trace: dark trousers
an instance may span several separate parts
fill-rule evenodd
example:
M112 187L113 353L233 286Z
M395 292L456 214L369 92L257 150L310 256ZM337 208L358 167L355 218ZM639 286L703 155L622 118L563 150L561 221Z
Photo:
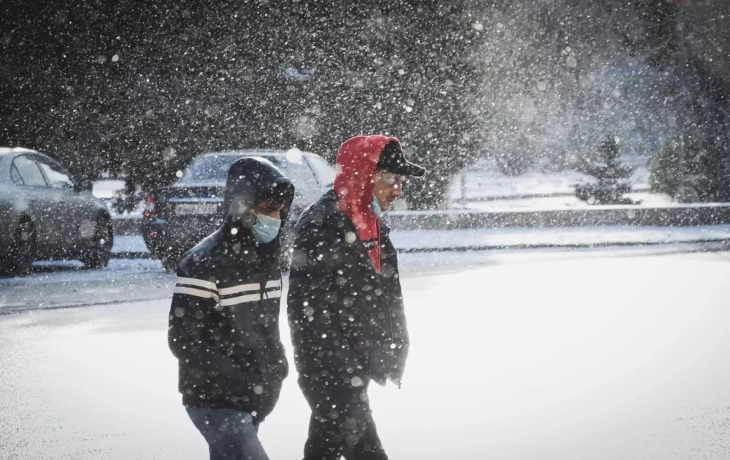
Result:
M269 460L258 438L258 425L254 424L251 415L245 412L230 409L188 408L186 409L190 418L204 437L209 446L210 460Z
M342 456L347 460L388 460L384 451L376 430L367 395L368 381L363 381L361 386L353 386L339 378L325 378L312 375L306 376L299 375L299 384L312 411L309 428L309 433L304 452L304 460L339 460Z

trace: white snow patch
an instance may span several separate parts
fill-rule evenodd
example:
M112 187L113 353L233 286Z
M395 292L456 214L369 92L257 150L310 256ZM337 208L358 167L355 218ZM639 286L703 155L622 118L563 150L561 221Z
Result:
M513 460L583 458L594 460L669 458L722 460L727 459L730 370L721 364L730 345L727 280L730 276L730 259L727 254L570 260L501 265L437 275L407 277L402 281L412 343L402 389L372 385L368 389L379 433L390 458L458 459L508 458ZM204 458L208 447L186 415L176 390L177 364L165 341L170 303L166 300L0 316L1 358L5 390L0 395L0 437L5 440L4 453L18 459L44 458L51 443L56 457L91 458L89 453L110 460L144 458L154 451L157 458ZM301 456L311 413L296 383L293 367L274 412L261 427L260 438L272 460ZM290 364L292 349L282 304L282 336Z
M116 192L119 192L123 190L126 182L123 180L109 179L104 180L100 180L96 181L92 184L92 195L97 198L102 199L110 199L114 198Z

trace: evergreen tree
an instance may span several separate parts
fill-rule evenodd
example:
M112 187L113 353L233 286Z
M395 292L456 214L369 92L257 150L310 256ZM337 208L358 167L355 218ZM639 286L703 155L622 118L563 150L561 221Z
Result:
M686 172L686 164L681 136L677 136L666 141L660 150L653 156L649 165L650 174L649 179L651 192L665 194L677 199L681 193L683 182Z
M621 163L618 145L615 135L608 135L598 148L596 156L588 159L582 157L577 168L582 172L595 178L596 183L580 184L575 185L575 194L578 198L591 204L602 204L606 205L617 204L634 204L631 200L622 196L626 193L630 193L631 187L627 181L631 174L632 170Z

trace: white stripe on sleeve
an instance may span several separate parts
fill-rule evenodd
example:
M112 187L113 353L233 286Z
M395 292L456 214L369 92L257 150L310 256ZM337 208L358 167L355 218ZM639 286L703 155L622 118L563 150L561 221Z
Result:
M181 277L177 277L177 284L183 285L187 285L196 286L212 290L216 290L216 284L212 282L193 278Z
M203 298L211 298L218 301L218 296L216 293L209 291L192 288L176 286L174 290L174 294L181 294L195 296Z
M219 302L221 307L236 305L242 303L260 301L261 299L261 293L256 293L254 294L249 294L241 296L230 298L224 299Z
M245 284L232 287L224 288L217 290L221 296L225 296L241 292L254 291L259 291L260 283L251 283L249 284Z
M281 288L281 281L280 279L278 280L271 280L266 283L265 288L265 289L276 288Z

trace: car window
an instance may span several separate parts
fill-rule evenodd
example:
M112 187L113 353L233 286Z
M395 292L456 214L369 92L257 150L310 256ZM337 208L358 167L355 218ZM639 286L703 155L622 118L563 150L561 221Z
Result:
M11 178L14 184L19 185L24 185L22 178L15 165L13 164L11 167Z
M46 187L47 185L45 180L36 162L30 157L24 155L14 158L13 165L16 169L21 179L23 185L29 186Z
M43 171L51 187L58 189L73 189L74 185L73 181L68 173L59 165L43 158L38 160L38 163Z
M312 168L315 172L321 184L325 185L329 185L333 183L335 178L335 172L333 168L327 164L327 162L322 158L318 156L311 155L306 157L307 158Z
M234 155L222 155L218 156L205 156L194 159L178 183L218 183L226 181L228 170L233 163L243 157ZM316 178L308 163L302 157L296 162L292 162L287 160L282 157L262 155L260 156L270 161L275 165L280 168L285 175L290 178L296 187L313 186L316 182Z
M283 161L279 166L282 171L293 183L296 188L302 188L316 186L316 179L310 167L302 158L297 162Z

